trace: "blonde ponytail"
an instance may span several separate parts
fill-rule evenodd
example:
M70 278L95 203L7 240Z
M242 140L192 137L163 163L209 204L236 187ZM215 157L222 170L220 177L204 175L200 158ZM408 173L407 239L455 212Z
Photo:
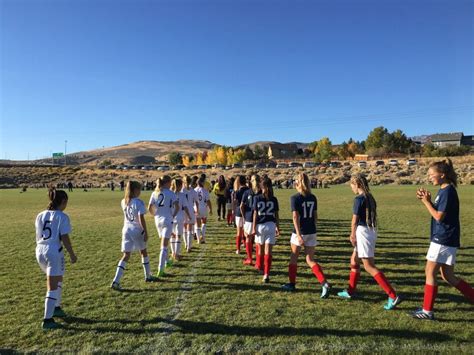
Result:
M301 172L301 173L298 174L295 180L297 180L299 184L299 191L303 196L307 196L311 194L311 188L309 178L306 174Z
M124 196L125 204L128 205L130 201L134 196L135 191L140 190L141 190L141 185L139 182L135 181L128 181L126 185L125 190Z

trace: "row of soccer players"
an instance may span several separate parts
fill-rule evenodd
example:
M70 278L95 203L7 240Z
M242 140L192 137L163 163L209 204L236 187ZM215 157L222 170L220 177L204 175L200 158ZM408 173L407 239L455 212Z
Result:
M431 241L427 256L425 292L423 307L413 313L413 317L420 319L434 319L433 306L437 291L437 275L440 271L443 279L462 293L473 303L474 291L470 285L453 274L457 249L460 245L459 203L456 189L457 179L450 159L431 164L428 175L433 184L440 187L436 199L432 202L430 193L422 188L417 191L417 197L426 207L431 216ZM158 180L157 190L152 194L148 209L154 216L161 242L159 274L163 272L168 259L168 248L170 244L173 256L179 255L180 236L184 238L185 247L190 252L194 222L197 226L198 242L205 242L207 209L212 214L212 208L204 179L200 179L196 189L191 188L191 179L186 178L183 187L180 179L173 181L166 176ZM45 330L59 327L52 317L64 317L65 313L61 310L62 279L64 272L64 262L63 245L68 252L72 263L77 261L69 236L71 229L69 218L64 212L69 201L66 192L52 189L48 192L50 202L46 210L38 214L36 221L36 258L47 279L44 319L42 325ZM238 231L238 248L243 233L246 240L247 254L246 264L252 264L252 244L254 240L257 245L256 268L263 269L264 281L268 283L271 266L271 251L278 233L278 202L273 193L271 180L266 177L262 180L256 175L251 178L251 189L245 187L245 178L239 177L234 200ZM388 301L383 308L392 310L401 300L383 274L374 264L374 254L377 235L377 206L366 179L361 175L354 175L350 185L355 195L350 241L354 248L351 258L351 269L348 289L338 293L340 297L351 299L355 293L360 273L360 263L369 272L388 295ZM288 268L289 283L282 287L290 292L296 290L297 258L303 246L307 256L306 261L322 285L321 298L329 297L331 287L318 263L314 259L314 250L317 243L317 200L310 190L308 178L304 173L296 176L296 188L298 193L291 198L294 229L291 239L291 256ZM122 236L122 256L112 285L114 289L120 289L120 280L131 252L135 250L140 250L146 281L156 281L150 272L149 259L146 251L147 231L144 216L147 210L139 198L141 189L138 183L128 182L124 199L121 203L124 215L124 224ZM182 220L186 223L172 223Z

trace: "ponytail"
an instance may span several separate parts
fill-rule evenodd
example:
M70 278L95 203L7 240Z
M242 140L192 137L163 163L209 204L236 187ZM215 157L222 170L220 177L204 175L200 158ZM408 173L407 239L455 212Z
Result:
M156 192L160 192L166 184L170 183L171 181L171 177L167 175L165 175L161 178L158 178L157 181L157 185L155 190Z
M455 187L457 187L457 175L454 169L453 163L452 163L451 159L447 158L444 160L440 161L430 164L429 168L431 168L435 170L435 171L439 173L444 174L446 180Z
M137 190L141 190L141 185L139 182L135 181L128 181L125 188L125 197L124 195L125 204L128 205L130 201L134 196L135 191Z
M262 182L262 186L263 194L266 200L268 200L274 196L273 191L272 182L270 178L269 177L265 177Z
M171 190L176 193L181 191L183 185L183 181L179 178L176 178L172 180L171 186Z
M49 203L47 207L47 210L57 210L64 200L68 201L68 196L66 192L63 190L57 190L53 187L50 187L48 190Z
M366 223L368 227L375 228L377 227L377 218L376 203L375 199L371 193L368 182L365 176L359 173L352 176L351 183L356 185L359 188L363 190L363 194L365 198L366 204Z
M303 196L307 196L311 194L311 189L310 182L308 176L304 173L300 172L295 179L296 180L299 182L300 191L299 191Z

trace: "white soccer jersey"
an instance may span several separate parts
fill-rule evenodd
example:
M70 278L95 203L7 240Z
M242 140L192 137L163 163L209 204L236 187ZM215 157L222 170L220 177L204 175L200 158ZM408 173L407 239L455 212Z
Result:
M205 210L207 207L207 203L209 199L209 191L204 188L199 186L195 188L196 194L197 192L197 197L198 201L199 211Z
M167 189L163 189L158 192L156 190L151 196L150 201L150 205L155 205L155 217L162 217L172 219L173 217L174 208L173 206L177 198L175 194L171 190Z
M71 227L69 217L61 211L57 210L46 210L38 214L35 222L36 234L36 241L37 245L47 245L51 247L57 247L59 251L61 245L61 236L71 233Z
M179 209L177 214L175 217L175 221L184 221L185 215L185 211L184 209L188 207L188 202L186 198L185 193L181 192L177 192L176 194L177 202L178 200Z
M124 214L124 227L142 228L139 219L139 215L146 215L146 209L143 201L137 198L132 198L127 206L124 198L121 202L121 207Z
M191 188L189 189L185 189L184 187L183 192L184 194L188 203L188 207L189 213L193 213L196 202L198 202L198 196L195 190Z

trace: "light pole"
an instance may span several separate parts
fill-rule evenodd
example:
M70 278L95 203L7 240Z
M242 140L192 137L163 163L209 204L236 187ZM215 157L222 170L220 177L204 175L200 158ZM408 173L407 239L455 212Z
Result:
M65 155L64 153L65 157L65 165L67 165L67 140L65 140Z

